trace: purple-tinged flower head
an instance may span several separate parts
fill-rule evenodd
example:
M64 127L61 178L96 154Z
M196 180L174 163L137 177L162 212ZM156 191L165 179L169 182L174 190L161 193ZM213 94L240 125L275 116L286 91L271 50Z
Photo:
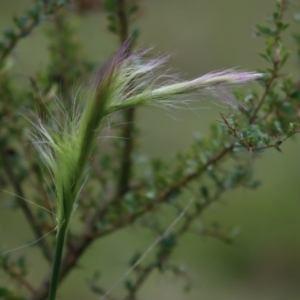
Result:
M232 77L233 77L232 80L236 81L238 83L242 83L255 80L260 78L263 77L263 74L254 72L234 72L233 70Z
M106 88L104 84L112 84L113 80L114 80L114 76L116 76L118 71L118 68L122 68L122 65L129 55L129 41L127 41L123 43L123 44L114 56L107 62L102 66L98 72L96 79L96 87L97 93L101 93L101 89Z
M122 109L147 105L177 106L194 98L213 96L223 101L228 102L234 98L228 87L261 78L262 74L251 72L240 72L233 69L210 73L192 80L183 81L174 76L170 76L165 72L161 71L161 67L166 63L167 57L148 59L144 58L149 51L141 51L129 52L129 41L124 43L116 54L97 74L95 92L85 101L85 105L79 105L74 108L74 116L65 108L66 122L49 129L41 121L37 121L37 127L36 144L47 167L51 172L55 182L57 198L58 224L67 224L74 209L82 181L84 169L98 135L100 125L107 116Z
M167 57L151 59L145 59L146 51L133 52L129 54L126 50L127 45L123 45L115 57L105 68L105 72L101 72L102 75L109 75L110 80L114 80L112 96L107 106L106 114L109 114L120 109L137 106L146 105L164 105L178 106L179 103L185 103L197 96L201 98L213 97L227 103L233 103L235 98L230 90L232 86L259 79L263 75L255 72L246 72L233 69L209 73L203 76L190 80L183 81L174 76L168 76L166 72L161 72L161 69L167 60Z
M249 72L237 71L233 69L228 69L230 70L226 70L209 73L195 80L204 84L218 85L221 84L238 84L246 82L255 80L262 77L262 74L254 72Z
M234 103L235 98L230 90L232 86L255 80L261 77L261 74L253 72L243 72L232 69L209 73L203 76L190 80L183 81L174 76L168 76L166 72L160 70L167 60L168 56L151 59L144 58L149 51L139 51L129 52L129 42L125 42L116 54L99 72L97 78L97 90L96 95L109 94L108 100L105 111L106 115L123 108L145 105L151 105L176 106L196 98L202 98L213 97L230 104Z

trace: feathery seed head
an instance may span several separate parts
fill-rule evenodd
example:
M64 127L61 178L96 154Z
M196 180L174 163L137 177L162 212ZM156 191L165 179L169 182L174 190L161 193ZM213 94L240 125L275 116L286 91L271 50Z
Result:
M56 129L47 129L41 121L37 121L38 135L36 145L47 167L51 172L56 187L58 227L64 222L68 223L76 202L82 181L84 169L98 134L99 128L103 119L114 112L122 109L144 105L167 105L181 102L183 97L209 93L221 98L225 101L231 101L233 97L226 87L260 78L262 74L251 72L241 72L233 70L227 70L211 73L189 81L170 82L166 74L159 74L158 71L166 61L167 57L148 60L144 58L147 51L129 53L129 43L125 42L117 53L99 72L97 76L95 91L87 100L84 106L79 106L70 113L66 112L67 125L55 125ZM158 84L158 78L162 83Z

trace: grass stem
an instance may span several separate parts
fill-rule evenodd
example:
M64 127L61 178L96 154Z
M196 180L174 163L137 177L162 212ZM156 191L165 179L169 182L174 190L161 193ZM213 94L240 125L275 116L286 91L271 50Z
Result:
M57 287L58 285L60 272L60 268L63 251L68 224L68 222L64 221L61 226L58 230L55 248L53 266L50 286L48 300L55 300L56 298Z

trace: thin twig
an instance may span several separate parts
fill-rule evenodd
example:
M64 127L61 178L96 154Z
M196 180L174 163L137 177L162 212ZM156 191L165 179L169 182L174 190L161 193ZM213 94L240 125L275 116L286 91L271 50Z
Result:
M157 205L164 202L173 192L189 184L193 180L198 177L210 166L216 164L220 160L227 154L233 150L234 144L232 144L229 146L224 148L214 157L207 161L207 163L200 168L195 170L168 187L158 195L158 196L155 200L147 202L147 204L139 210L133 213L124 216L120 216L117 221L107 228L94 233L94 237L98 237L106 235L110 233L118 228L120 228L126 224L130 224L134 221L140 216L150 211Z
M104 290L102 287L101 287L97 285L98 286L92 286L92 292L98 294L102 295L106 294L105 288ZM108 298L106 299L111 300L116 300L118 299L113 296L110 295L106 297Z
M232 133L235 138L243 145L249 150L250 150L250 147L246 141L241 138L240 137L236 131L236 129L232 126L230 125L228 121L224 116L222 113L220 114L225 124Z
M35 291L34 287L30 284L20 272L16 270L11 266L9 264L5 264L5 265L2 269L11 277L14 279L15 279L20 283L21 283L32 295Z
M31 228L34 233L37 240L37 244L38 244L43 254L48 261L51 261L53 254L51 249L44 239L43 241L42 239L44 235L41 229L41 227L37 220L25 201L21 199L25 199L24 193L20 183L18 179L14 173L13 168L6 157L3 149L0 150L3 166L7 176L11 184L15 191L16 195L18 195L17 200L18 205L23 212Z
M116 3L116 13L118 18L119 24L119 35L121 44L125 42L128 38L128 27L129 27L128 23L128 19L126 11L126 0L117 0Z
M193 213L189 215L189 218L186 218L185 221L178 230L176 234L179 236L183 235L189 228L192 222L198 217L199 217L204 210L213 203L217 201L225 190L223 186L219 186L218 189L212 197L205 199L205 201L201 206L201 208L197 210Z
M139 259L135 262L113 286L109 289L105 295L100 298L100 300L104 299L131 273L149 254L157 245L161 240L169 234L177 223L182 219L186 212L189 208L193 201L193 197L187 204L183 211L182 211L178 216L170 225L161 236L160 236L150 245Z
M265 102L267 95L268 95L275 80L278 76L278 72L280 68L280 62L275 55L277 54L274 54L272 59L273 69L272 75L268 81L267 81L265 89L263 94L251 117L249 119L249 123L251 124L255 122L256 118L256 117L262 106ZM273 46L273 50L275 53L275 51L278 46L278 42L280 35L281 31L281 27L278 25L282 22L284 10L286 9L287 4L288 0L282 0L281 3L281 9L279 13L279 15L275 22L276 27L276 31L274 37L275 42Z
M133 285L132 286L129 293L124 299L125 300L135 300L136 298L136 294L146 280L155 268L156 267L156 263L150 263L149 265L139 270L139 274L137 279Z

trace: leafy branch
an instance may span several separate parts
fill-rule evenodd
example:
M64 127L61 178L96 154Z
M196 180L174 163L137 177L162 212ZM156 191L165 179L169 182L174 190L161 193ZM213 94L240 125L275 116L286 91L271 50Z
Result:
M60 9L65 6L72 1L68 0L53 0L49 1L43 0L37 0L35 6L31 9L24 15L20 17L15 17L13 20L17 28L18 29L7 29L4 33L4 39L0 43L0 62L2 64L5 59L13 50L17 44L22 38L27 37L36 26L40 24L40 22L56 13Z

